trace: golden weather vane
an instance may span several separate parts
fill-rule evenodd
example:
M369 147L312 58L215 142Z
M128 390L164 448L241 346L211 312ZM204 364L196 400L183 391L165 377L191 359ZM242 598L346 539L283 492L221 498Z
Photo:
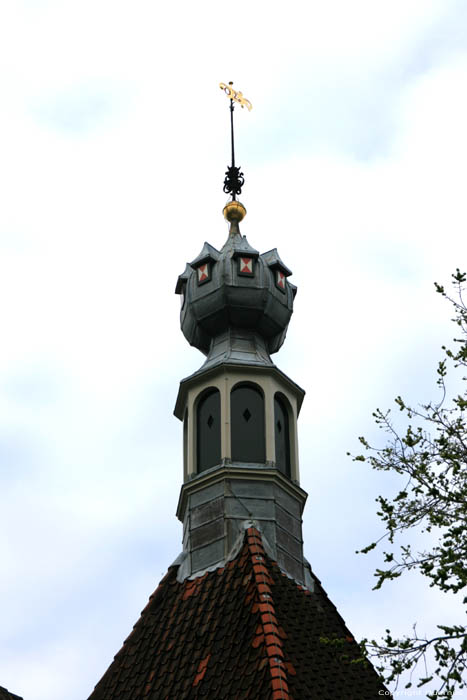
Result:
M230 99L240 104L243 109L245 105L250 112L252 108L252 105L250 101L244 97L242 93L233 89L233 82L229 82L228 86L224 83L220 83L219 86L225 93Z
M234 135L233 119L234 103L238 103L243 108L245 105L250 112L253 106L250 101L244 97L240 91L234 90L232 81L227 84L221 82L219 86L224 92L230 100L231 144L231 149L232 163L227 169L223 188L224 192L232 194L232 200L235 201L237 195L241 194L241 189L244 183L244 177L242 172L240 172L240 167L235 166Z

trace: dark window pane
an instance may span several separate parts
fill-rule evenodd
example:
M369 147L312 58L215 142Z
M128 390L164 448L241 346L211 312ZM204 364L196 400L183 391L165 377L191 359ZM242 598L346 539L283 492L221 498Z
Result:
M265 463L265 457L264 399L259 390L246 385L242 385L233 389L231 396L231 427L232 461L243 462Z
M285 474L290 477L291 476L290 461L289 421L288 418L288 413L283 401L276 395L274 399L275 442L276 460L276 467Z
M221 442L220 419L220 392L216 389L204 396L198 404L197 415L197 466L198 472L205 470L220 463L221 459Z
M188 447L188 410L186 410L184 415L183 432L183 453L184 465L184 469L187 469Z

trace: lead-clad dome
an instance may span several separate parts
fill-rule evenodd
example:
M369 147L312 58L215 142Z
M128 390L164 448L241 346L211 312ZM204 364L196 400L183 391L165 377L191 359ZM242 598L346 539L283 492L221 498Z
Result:
M200 253L192 262L187 264L184 273L178 277L176 292L182 296L181 329L189 343L205 353L209 353L212 340L229 329L249 330L263 337L269 353L277 352L283 344L292 312L296 287L286 279L293 273L284 265L275 248L262 254L250 246L245 236L240 235L238 222L243 217L245 210L239 202L230 202L223 211L231 224L229 237L220 251L206 242Z

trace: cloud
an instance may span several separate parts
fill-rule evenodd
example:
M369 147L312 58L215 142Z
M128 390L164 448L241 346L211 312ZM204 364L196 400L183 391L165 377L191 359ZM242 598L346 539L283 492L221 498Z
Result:
M2 588L0 683L30 700L82 700L105 670L164 571L181 549L181 528L174 515L182 475L181 426L172 414L179 381L203 364L203 355L187 347L178 326L179 301L174 294L175 279L207 240L220 249L228 233L222 217L222 182L229 153L228 103L216 84L232 78L254 105L252 113L236 110L237 154L247 177L243 198L249 212L241 229L261 252L277 245L299 288L287 340L275 362L307 391L299 425L302 485L311 493L304 517L305 552L355 635L384 625L383 605L399 608L402 627L411 588L390 589L383 599L370 594L373 562L352 554L378 527L373 498L393 485L344 457L361 433L377 438L370 412L402 392L415 401L430 398L439 346L450 336L449 312L432 291L433 280L444 281L465 256L464 165L466 152L464 83L467 68L461 28L465 9L456 2L397 2L387 6L363 1L355 3L237 3L236 8L210 3L157 6L150 2L21 3L3 7L0 25L0 83L4 107L0 115L0 237L3 253L0 264L0 407L2 422L0 441Z
M123 85L116 87L111 91L110 86L107 82L101 85L93 85L71 86L68 91L64 91L49 96L41 95L40 101L32 107L32 113L39 123L43 124L52 129L82 135L98 127L110 126L111 120L120 115L124 104L129 98Z

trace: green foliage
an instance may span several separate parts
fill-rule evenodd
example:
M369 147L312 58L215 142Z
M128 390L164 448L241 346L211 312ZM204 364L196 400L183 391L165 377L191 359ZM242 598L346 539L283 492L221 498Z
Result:
M394 400L398 408L407 418L405 433L399 434L391 421L391 411L376 410L373 414L377 425L390 436L383 448L372 447L364 437L358 438L366 453L352 457L354 461L367 462L376 470L394 472L404 477L404 486L394 498L378 497L379 508L378 513L385 526L385 534L377 541L362 549L360 553L368 553L384 539L391 547L384 553L384 567L375 571L377 590L387 581L400 577L405 571L416 570L429 579L430 585L446 593L459 594L467 585L467 413L467 390L448 401L446 387L448 368L463 371L467 366L467 308L463 299L467 274L457 270L452 281L455 291L454 297L449 296L442 285L435 283L436 291L451 303L454 310L453 320L461 337L455 338L453 348L442 347L446 356L438 365L436 382L440 392L440 400L413 409L399 396ZM421 661L426 672L418 681L418 688L434 680L440 685L427 698L452 697L457 690L467 686L467 627L460 625L451 626L439 624L431 637L420 637L414 625L411 634L400 639L393 638L389 630L380 642L364 640L363 645L367 655L376 660L378 669L388 683L407 671L413 672ZM425 551L415 551L411 545L394 544L396 536L408 531L430 533L430 545ZM428 660L434 667L432 674L426 671ZM463 605L467 604L467 597L463 597Z
M319 640L320 644L327 647L341 663L347 663L351 665L358 665L369 666L365 650L361 644L355 649L355 639L349 636L343 637L334 634L330 637L320 637Z

